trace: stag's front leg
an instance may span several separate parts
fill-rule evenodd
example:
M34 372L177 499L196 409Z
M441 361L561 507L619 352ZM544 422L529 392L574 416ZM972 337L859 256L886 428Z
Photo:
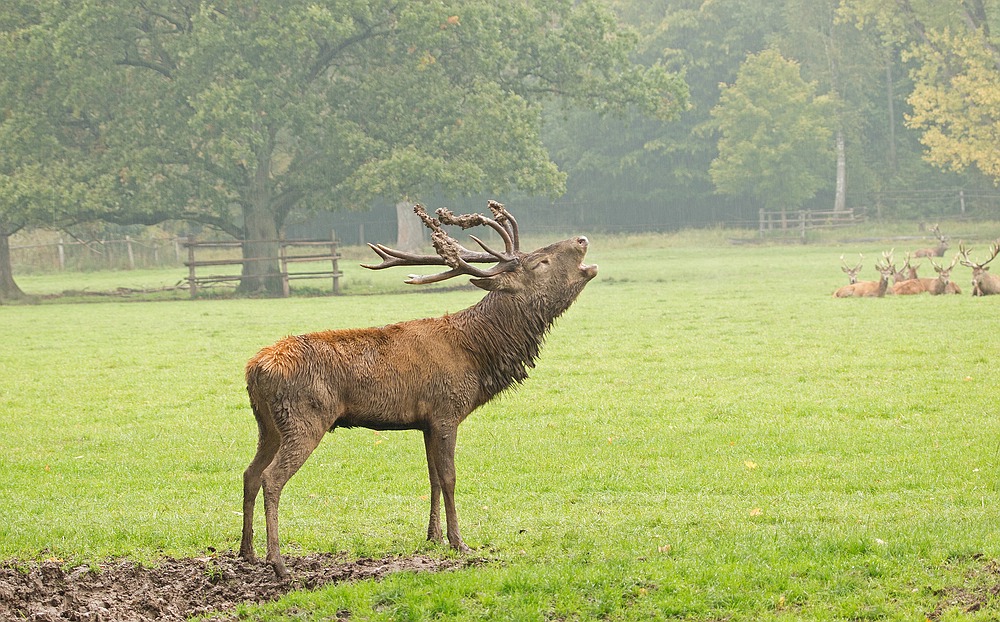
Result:
M431 430L424 430L424 436L425 452L427 461L430 484L430 515L427 533L428 541L443 542L440 520L440 508L441 486L436 464L436 451L433 447L432 434Z
M434 466L444 500L447 528L447 535L449 543L453 548L463 553L468 553L472 550L463 542L459 530L455 500L456 473L454 459L457 431L456 426L441 426L436 429L432 428L424 438L429 440L427 450L428 457L433 456ZM432 489L432 521L435 517L434 509L435 496Z

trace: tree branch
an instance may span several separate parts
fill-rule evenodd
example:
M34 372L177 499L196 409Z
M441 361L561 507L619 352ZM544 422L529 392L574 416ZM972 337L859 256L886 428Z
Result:
M167 66L141 59L130 59L126 51L125 56L122 60L116 61L116 65L137 67L150 69L159 73L172 81L173 77L171 70Z

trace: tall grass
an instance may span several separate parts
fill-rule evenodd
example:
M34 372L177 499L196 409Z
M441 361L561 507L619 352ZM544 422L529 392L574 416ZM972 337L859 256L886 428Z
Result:
M834 299L829 294L843 282L838 255L846 252L877 256L886 244L737 247L669 236L593 238L590 256L602 269L550 336L531 378L524 386L475 412L459 431L458 502L464 537L490 563L441 575L405 575L293 595L274 605L241 611L251 619L335 619L345 609L356 619L646 620L917 619L942 610L944 619L996 619L999 578L988 561L1000 557L997 517L1000 429L995 387L999 300L967 296ZM152 562L160 555L190 555L238 546L240 476L253 452L256 432L243 390L242 365L258 348L292 332L379 324L459 310L480 298L480 291L465 287L429 293L274 300L220 300L1 307L0 319L0 558L86 560L122 556ZM429 502L420 434L340 430L325 441L288 486L282 507L284 552L344 551L357 556L449 551L422 542ZM978 603L978 611L965 612L957 591ZM968 269L958 268L956 278L967 291Z

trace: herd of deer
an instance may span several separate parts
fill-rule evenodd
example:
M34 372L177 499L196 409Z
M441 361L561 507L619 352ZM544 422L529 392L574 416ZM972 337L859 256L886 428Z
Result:
M1000 254L1000 239L991 245L989 258L984 261L977 263L970 258L970 250L960 243L958 252L948 266L939 265L933 257L943 257L948 249L948 238L942 235L937 225L932 229L939 241L938 247L921 249L905 255L903 265L897 269L893 261L893 251L883 252L882 258L875 263L880 276L879 281L858 281L857 276L862 267L863 255L855 266L851 267L841 255L842 271L848 275L850 283L834 291L834 297L883 297L887 295L914 295L926 292L932 295L961 294L962 290L951 278L951 272L957 263L972 269L972 296L982 296L1000 294L1000 277L989 273L988 264ZM918 265L911 264L911 258L927 258L938 275L933 278L922 278L917 275Z

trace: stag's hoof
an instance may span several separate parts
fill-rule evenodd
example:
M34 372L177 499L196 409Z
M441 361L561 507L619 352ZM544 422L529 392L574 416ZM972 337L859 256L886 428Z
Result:
M291 580L291 576L283 561L280 559L269 561L278 579L283 582L288 582Z

